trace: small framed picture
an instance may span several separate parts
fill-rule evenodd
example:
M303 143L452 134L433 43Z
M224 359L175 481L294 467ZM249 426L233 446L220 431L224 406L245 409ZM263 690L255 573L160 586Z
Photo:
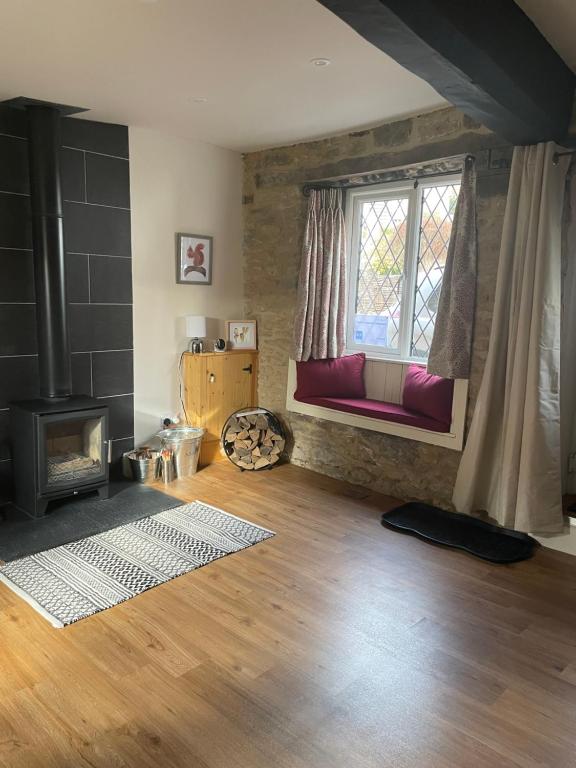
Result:
M229 346L230 349L234 349L257 350L257 324L255 320L246 320L244 321L227 321L227 331Z
M176 233L176 282L182 284L211 285L212 279L213 242L212 236L207 236L183 233Z

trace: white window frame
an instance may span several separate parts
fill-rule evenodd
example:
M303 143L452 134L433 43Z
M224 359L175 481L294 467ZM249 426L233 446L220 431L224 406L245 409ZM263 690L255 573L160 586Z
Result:
M461 183L461 173L434 176L424 179L393 182L361 188L348 190L346 197L346 211L345 215L347 238L348 268L346 336L346 350L351 353L362 351L373 359L426 363L428 358L410 356L412 326L416 292L417 269L421 228L422 202L423 193L426 188ZM401 312L398 350L354 342L354 333L359 267L361 229L360 224L360 209L362 204L368 201L379 201L398 199L399 195L408 198L407 228L405 249L404 272L401 300Z

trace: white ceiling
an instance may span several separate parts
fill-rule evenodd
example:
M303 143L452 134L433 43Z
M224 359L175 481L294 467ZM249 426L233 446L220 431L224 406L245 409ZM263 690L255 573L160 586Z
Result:
M576 0L516 0L516 2L532 20L537 27L552 46L560 55L572 70L576 72Z
M153 128L239 150L290 143L343 132L441 106L446 102L429 86L369 44L314 0L0 0L0 98L25 96L92 108L87 118ZM315 57L329 57L333 62L328 67L313 67L309 60ZM207 103L194 102L193 97L207 97Z

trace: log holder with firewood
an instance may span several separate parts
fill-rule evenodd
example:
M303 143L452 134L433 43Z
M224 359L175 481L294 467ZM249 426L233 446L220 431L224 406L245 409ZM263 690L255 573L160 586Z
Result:
M265 469L271 469L278 463L286 445L286 437L285 432L278 418L268 410L260 408L237 411L231 415L225 423L222 431L221 442L223 452L234 465L243 471L249 470L258 471Z

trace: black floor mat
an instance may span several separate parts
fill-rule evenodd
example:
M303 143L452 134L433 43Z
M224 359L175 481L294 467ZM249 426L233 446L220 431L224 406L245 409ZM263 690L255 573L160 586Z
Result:
M0 559L6 562L78 540L180 505L181 501L148 486L126 481L110 482L110 499L100 500L95 494L82 497L72 497L51 504L45 517L33 519L11 505L5 506L0 514Z
M520 561L531 557L538 542L527 534L499 527L469 516L451 512L424 503L412 502L402 505L382 515L382 525L413 534L435 543L464 550L480 558L496 563L510 563Z

